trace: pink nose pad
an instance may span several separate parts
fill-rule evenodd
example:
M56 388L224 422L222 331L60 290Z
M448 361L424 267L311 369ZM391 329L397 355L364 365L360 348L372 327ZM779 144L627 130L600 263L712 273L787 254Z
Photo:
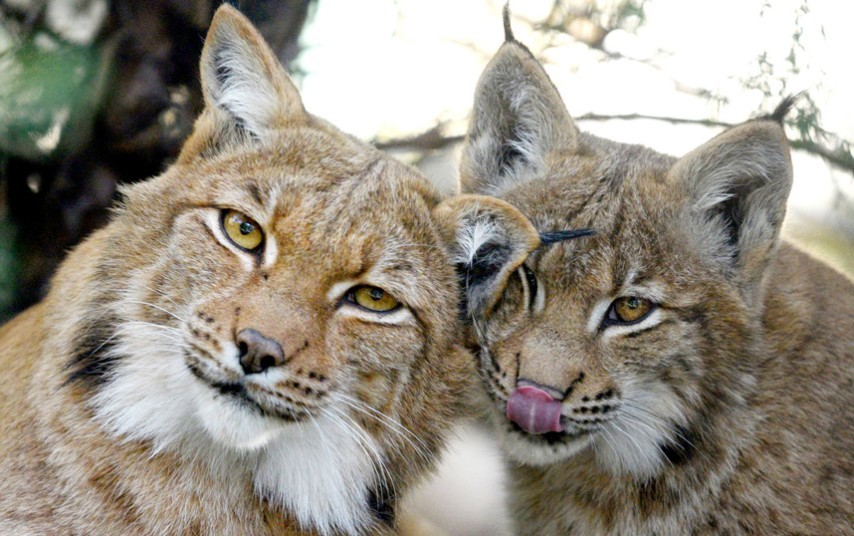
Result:
M561 421L561 401L557 400L544 390L531 386L521 386L514 391L507 402L506 417L530 434L542 434L550 432L560 432L564 430Z

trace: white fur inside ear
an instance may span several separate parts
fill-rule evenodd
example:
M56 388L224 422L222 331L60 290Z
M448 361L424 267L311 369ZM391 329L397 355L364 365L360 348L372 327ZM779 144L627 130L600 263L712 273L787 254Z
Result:
M201 60L202 84L207 107L220 110L228 114L232 123L240 130L256 138L263 138L271 130L276 128L285 117L299 115L304 111L299 93L282 66L261 35L245 17L232 8L222 7L216 13L207 37Z
M230 33L224 33L215 44L208 61L212 62L208 69L207 88L214 105L230 114L240 126L257 137L262 137L271 126L280 106L279 97L271 80L265 74L264 66L249 43Z
M510 145L520 156L515 164L525 168L529 173L536 174L544 169L543 156L551 147L551 143L554 137L551 124L548 105L531 85L525 82L513 81L506 90L510 96L509 101L510 110L515 116L516 120ZM517 170L515 165L513 172L520 172L524 170Z
M458 252L454 261L458 264L471 265L479 249L484 245L495 240L501 236L500 231L496 224L488 219L475 217L467 222L459 228L457 235Z

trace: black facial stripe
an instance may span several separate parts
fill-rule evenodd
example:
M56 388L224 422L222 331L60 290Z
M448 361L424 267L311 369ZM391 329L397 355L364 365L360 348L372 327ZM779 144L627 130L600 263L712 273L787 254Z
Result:
M262 195L261 190L258 184L255 180L248 180L246 183L246 188L249 193L254 201L259 205L264 205L264 195Z
M112 372L121 358L116 352L116 340L114 328L119 323L114 316L106 316L97 323L84 327L81 334L77 340L72 357L65 365L68 375L64 383L65 385L75 382L81 382L90 387L96 387L104 384L109 381Z
M395 522L395 512L394 505L396 501L390 487L384 486L386 491L369 490L367 500L369 509L377 520L386 525L393 527Z
M696 446L698 439L697 434L683 426L677 425L674 429L674 436L672 440L659 446L662 453L673 465L681 465L690 461L693 457L696 451Z

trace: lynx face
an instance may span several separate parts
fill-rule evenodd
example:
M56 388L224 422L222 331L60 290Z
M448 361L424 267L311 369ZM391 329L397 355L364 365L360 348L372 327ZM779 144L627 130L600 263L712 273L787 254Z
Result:
M596 235L544 246L533 252L486 304L469 307L479 352L480 370L492 402L493 417L507 454L521 464L540 465L578 457L618 475L631 475L641 480L690 457L703 440L710 417L742 407L753 383L748 356L757 354L757 340L751 334L759 321L763 271L774 249L791 179L788 149L779 121L789 102L771 116L731 129L679 160L645 148L607 141L578 131L553 85L529 51L510 37L484 72L476 93L474 117L462 163L463 190L494 195L520 209L539 231L590 228ZM493 240L484 252L501 246L500 240Z

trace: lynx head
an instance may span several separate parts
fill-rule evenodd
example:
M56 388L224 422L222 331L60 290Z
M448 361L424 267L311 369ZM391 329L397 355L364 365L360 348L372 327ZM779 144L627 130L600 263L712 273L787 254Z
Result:
M178 161L160 176L123 190L124 202L109 227L92 239L102 252L91 271L65 272L54 295L64 295L64 281L77 281L92 293L76 321L75 357L68 365L67 386L85 400L105 427L117 437L208 464L215 473L236 482L248 473L259 497L284 510L302 526L322 534L371 532L371 523L385 520L396 494L431 466L456 415L462 414L461 393L468 386L471 358L459 343L458 282L452 250L458 213L477 213L478 199L442 203L438 192L416 172L306 112L294 85L255 29L234 9L226 5L217 10L206 41L200 67L206 106Z
M523 212L538 230L591 228L594 236L537 248L503 284L486 288L487 297L471 302L469 312L478 339L479 363L506 451L519 463L541 465L580 456L611 473L647 477L667 465L687 462L701 445L715 452L705 441L721 416L737 408L750 393L762 299L766 268L774 255L791 180L790 157L781 119L792 102L787 100L774 114L733 127L678 160L641 146L621 144L580 133L539 62L508 33L508 39L486 68L477 87L472 120L460 167L464 191L498 196Z

